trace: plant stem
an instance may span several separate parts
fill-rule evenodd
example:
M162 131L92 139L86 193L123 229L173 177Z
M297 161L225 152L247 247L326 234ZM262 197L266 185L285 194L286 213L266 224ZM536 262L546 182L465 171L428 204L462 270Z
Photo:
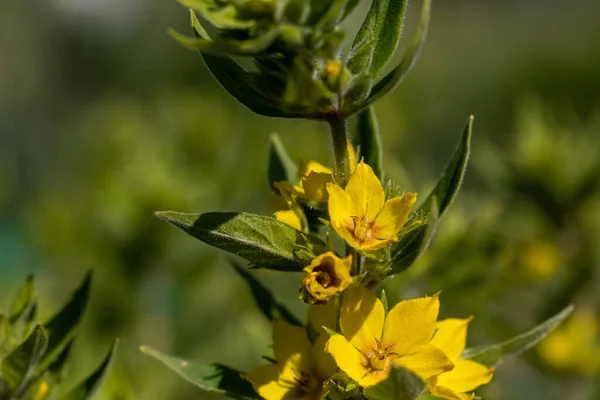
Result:
M346 127L346 121L338 116L334 116L328 120L330 126L333 145L334 157L334 176L337 184L344 188L350 179L351 171L347 141L348 141Z

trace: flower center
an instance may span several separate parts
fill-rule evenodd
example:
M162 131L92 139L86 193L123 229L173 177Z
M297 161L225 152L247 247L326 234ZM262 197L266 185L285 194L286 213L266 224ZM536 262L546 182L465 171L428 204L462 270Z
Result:
M373 227L375 221L368 221L366 214L365 216L361 217L353 216L352 219L353 221L350 227L350 230L352 234L358 242L363 243L371 241L374 237L375 233Z
M294 380L297 386L305 393L310 393L314 392L319 389L319 382L310 374L306 372L302 371L297 371Z
M376 345L371 350L366 353L365 358L364 367L370 372L379 372L387 370L391 365L391 360L399 355L393 351L395 344L396 343L392 343L384 347L381 342L377 339L375 339Z

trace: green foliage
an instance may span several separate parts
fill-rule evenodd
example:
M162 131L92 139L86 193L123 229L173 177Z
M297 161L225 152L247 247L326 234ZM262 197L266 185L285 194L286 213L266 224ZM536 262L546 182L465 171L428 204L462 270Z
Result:
M496 345L471 348L465 350L460 358L466 359L470 359L490 367L495 367L502 363L506 358L518 355L535 345L550 333L570 315L574 307L570 305L554 316L529 331Z
M30 333L28 327L34 318L35 312L29 311L36 308L33 277L28 277L18 292L11 306L11 318L3 319L4 328L0 356L0 399L12 399L10 400L56 398L55 390L62 379L61 374L67 362L78 324L86 308L91 282L91 274L88 273L70 301L45 325L38 324ZM98 369L62 399L69 400L87 400L92 398L104 379L116 348L114 344L107 357Z
M376 176L382 181L384 180L383 161L382 162L383 154L382 145L378 123L373 105L369 107L359 113L356 120L356 126L355 145L360 147L360 156L364 158L364 162L372 168Z
M411 400L416 399L423 394L426 388L426 384L416 375L405 369L394 365L391 370L389 378L378 384L367 388L364 391L365 397L370 400Z
M273 191L278 192L274 185L275 182L283 181L296 182L298 171L298 167L288 154L281 140L277 134L273 133L270 137L270 144L268 160L268 183Z
M300 271L315 255L323 252L324 244L320 238L299 231L271 217L245 213L226 213L216 212L197 214L163 211L154 213L157 217L174 225L194 237L208 244L244 258L251 262L254 266L285 271Z
M276 299L269 289L262 284L254 275L232 260L230 262L235 271L248 284L256 304L259 308L265 317L271 321L275 319L282 319L293 325L300 326L304 326L281 302Z
M157 359L170 369L192 384L207 392L221 395L240 400L251 400L260 398L254 390L249 382L243 379L240 372L226 366L219 364L204 364L167 355L147 346L141 346L140 350L144 353Z
M441 217L451 204L461 185L465 174L470 153L470 147L473 119L473 115L469 119L458 144L450 161L446 166L442 175L435 187L420 207L421 210L426 210L430 207L434 197L435 197L439 205L439 216Z

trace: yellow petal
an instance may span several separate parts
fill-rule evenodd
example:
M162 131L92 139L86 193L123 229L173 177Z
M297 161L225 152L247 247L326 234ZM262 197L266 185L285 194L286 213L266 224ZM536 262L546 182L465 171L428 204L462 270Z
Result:
M382 343L387 345L394 343L394 352L398 353L400 356L413 353L415 348L429 343L435 331L437 318L439 310L439 294L433 296L402 301L395 305L390 311L387 316L384 329Z
M332 181L332 175L328 173L321 173L313 171L308 175L302 179L301 184L305 194L305 197L309 200L323 203L328 201L328 193L326 187L326 185Z
M432 344L444 351L451 360L458 360L466 346L467 330L468 325L472 318L462 319L456 319L452 318L439 321L437 325L437 330L434 337L431 341Z
M385 317L385 311L382 303L372 292L362 285L359 285L348 290L343 300L340 312L340 326L343 334L357 349L366 353L375 346L377 340L381 340Z
M275 182L274 185L280 192L280 193L284 198L289 205L292 201L291 196L292 195L303 197L305 193L303 188L299 185L295 185L287 181L281 181L279 182Z
M311 172L328 174L331 175L333 174L333 171L329 168L315 161L302 162L298 171L298 181L300 181L304 178L308 176Z
M374 173L371 167L361 160L351 177L345 189L352 201L351 216L361 217L366 216L366 221L373 221L384 205L385 200L385 196L383 188L379 180Z
M280 374L284 372L282 367L278 365L265 365L256 368L249 372L243 375L243 378L251 382L256 391L260 394L261 397L267 400L284 400L289 391L293 389L293 386L284 384L283 386L279 381Z
M316 363L316 378L322 382L327 380L336 372L337 368L336 363L331 354L327 353L325 349L326 344L329 339L329 335L322 335L317 338L314 344L314 356Z
M455 367L452 371L442 374L438 378L438 385L446 387L461 393L473 391L480 386L489 383L493 376L494 370L484 365L471 360L456 360L454 363Z
M332 355L338 367L343 371L351 378L360 384L361 386L366 387L373 385L382 381L389 376L389 368L385 371L375 372L371 372L365 367L366 363L364 355L355 348L346 338L341 335L335 335L330 337L326 344L326 351Z
M337 330L339 315L339 297L337 296L331 298L326 304L320 305L310 305L308 308L307 317L308 323L316 333L321 335L327 332L322 328L324 326L336 332Z
M413 372L423 380L427 380L434 376L453 369L453 364L443 352L435 346L427 344L414 349L416 350L413 354L401 356L393 360L394 364L401 366Z
M296 229L300 231L302 230L302 223L294 211L290 210L283 211L279 211L274 213L274 217L279 221L289 225Z
M329 196L328 209L331 223L336 232L349 244L354 247L357 247L358 245L351 231L349 230L349 226L353 226L352 214L353 212L352 200L346 191L345 191L339 186L333 183L327 183L327 189Z
M305 329L300 327L294 326L278 319L273 322L273 342L274 354L276 361L280 364L284 364L293 354L300 354L303 363L300 368L303 370L310 370L312 367L312 346L306 335Z
M355 172L354 171L357 165L357 158L356 151L351 141L347 139L347 144L349 156L349 161L351 169L351 172Z
M386 201L378 215L376 216L373 229L378 239L384 239L395 238L406 221L412 207L416 201L416 195L413 193L407 193L402 196L391 199Z
M442 386L438 385L430 388L430 393L435 396L438 397L450 400L470 400L474 398L474 394L470 394L460 393L453 390L449 388Z

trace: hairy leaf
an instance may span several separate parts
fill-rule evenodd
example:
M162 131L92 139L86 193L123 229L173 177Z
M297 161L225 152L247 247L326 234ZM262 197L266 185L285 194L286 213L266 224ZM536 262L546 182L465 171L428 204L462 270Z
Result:
M67 394L60 399L62 400L91 400L96 394L106 377L111 365L118 346L119 341L117 338L113 343L108 353L103 361L93 373L80 383Z
M356 125L356 143L360 148L360 153L364 160L373 170L376 176L383 182L384 176L382 158L383 152L378 123L374 108L371 106L358 114Z
M251 400L260 398L250 383L242 378L240 372L226 366L218 364L203 364L167 355L147 346L141 346L140 350L144 353L162 362L163 364L186 380L204 391L221 395L240 400Z
M266 268L288 271L300 271L309 259L303 250L314 250L320 254L324 249L324 244L315 237L301 232L271 217L246 213L214 212L197 214L191 213L181 213L169 211L155 212L157 217L174 225L194 237L210 245L244 258L258 266Z
M373 386L367 387L364 392L365 397L370 400L411 400L416 399L423 394L426 388L426 384L421 379L411 372L403 368L393 365L389 378Z
M427 210L430 206L431 201L435 196L439 205L439 216L441 217L451 204L461 185L465 174L470 154L470 145L472 133L473 117L471 115L464 129L461 137L452 157L446 166L442 175L435 187L420 207L420 209Z
M48 347L43 359L42 366L47 367L71 340L79 323L82 318L88 303L92 276L90 271L85 276L80 286L74 293L71 298L64 307L47 322L44 327L48 334Z
M39 364L48 346L48 336L41 326L37 325L27 339L4 358L0 367L2 373L2 377L12 393L19 392L20 388L24 387L35 371Z
M266 317L271 321L275 319L282 319L293 325L300 326L304 326L286 307L276 300L273 294L251 273L245 268L231 259L230 262L235 271L244 279L249 286L255 301L257 305L265 317Z
M574 307L571 304L559 313L529 331L497 345L476 347L467 349L463 352L461 358L466 359L470 359L490 367L495 367L502 363L506 358L518 355L532 347L550 333L570 315Z
M398 44L401 34L408 0L373 0L369 11L354 40L352 48L352 55L348 62L348 68L355 74L366 70L367 74L376 77L392 57ZM366 41L373 41L370 52L367 54L363 52L356 52L356 48Z
M408 74L416 62L425 41L429 23L431 6L431 0L423 0L421 15L415 32L400 64L383 78L373 87L367 100L356 111L360 110L371 104L396 88Z

